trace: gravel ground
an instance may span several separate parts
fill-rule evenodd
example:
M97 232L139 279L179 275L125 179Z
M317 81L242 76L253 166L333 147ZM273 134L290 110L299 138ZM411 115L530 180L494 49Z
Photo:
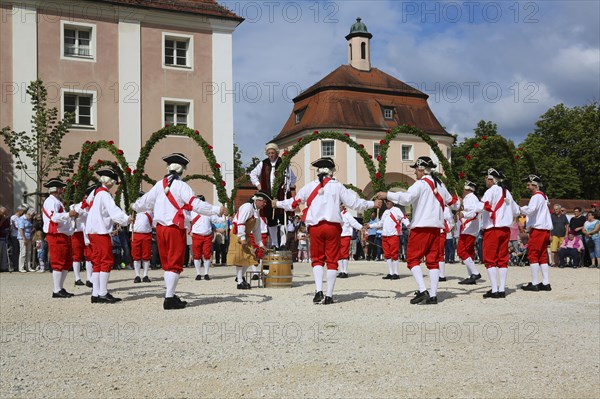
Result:
M482 299L482 295L488 288L485 280L476 286L457 285L465 266L447 265L448 281L440 283L438 306L409 305L416 284L403 264L400 280L381 280L388 267L382 262L350 262L350 278L337 280L333 306L312 305L314 287L308 264L295 264L293 288L237 290L233 278L234 268L213 267L211 281L194 281L193 269L184 270L177 293L190 304L184 310L162 311L163 284L161 271L151 271L152 283L133 284L133 271L114 271L108 289L124 301L115 305L90 304L90 288L73 286L71 273L65 288L77 295L71 299L52 299L50 273L2 273L0 277L0 396L24 398L211 397L285 398L290 397L396 398L400 397L447 398L600 398L600 271L596 269L551 269L552 292L523 292L516 287L531 280L528 266L510 268L507 299Z

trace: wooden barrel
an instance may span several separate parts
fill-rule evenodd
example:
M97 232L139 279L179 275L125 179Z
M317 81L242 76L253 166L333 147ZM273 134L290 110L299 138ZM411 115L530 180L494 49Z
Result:
M268 266L269 273L265 278L265 287L270 288L291 288L293 275L292 274L292 251L275 251L265 253L263 260L263 267Z

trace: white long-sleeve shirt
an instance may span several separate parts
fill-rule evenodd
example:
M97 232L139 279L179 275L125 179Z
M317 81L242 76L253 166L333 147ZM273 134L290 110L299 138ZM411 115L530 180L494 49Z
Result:
M112 196L108 191L101 190L97 190L90 200L88 196L88 200L91 205L89 210L85 228L85 232L88 234L110 234L113 230L113 224L116 223L125 226L129 224L129 216L116 205Z
M153 211L147 211L145 212L137 213L134 223L133 228L133 233L139 233L146 234L152 232L153 224Z
M478 235L480 228L480 220L479 213L477 209L481 203L474 193L471 192L463 198L463 218L460 220L463 231L459 234L464 234L471 235L476 237Z
M530 199L529 204L520 208L520 213L527 215L526 222L527 229L531 229L531 228L543 230L552 230L553 226L550 212L548 206L548 201L546 196L540 192L536 192Z
M151 210L154 212L154 219L155 225L158 224L165 226L173 225L173 219L177 213L177 209L172 205L164 191L162 178L153 187L150 191L140 198L132 205L132 209L137 212L141 212ZM196 212L200 214L209 216L214 215L218 215L221 207L212 205L197 198L190 186L186 183L180 180L174 180L169 190L177 203L181 207L186 204L191 204L192 209ZM189 229L189 211L184 211L185 223L185 227Z
M43 230L45 233L49 233L50 221L57 223L57 227L58 233L69 235L69 236L73 234L73 229L70 216L68 211L65 211L65 207L61 201L53 195L49 195L47 199L44 201L42 214L43 220Z
M394 207L385 210L378 222L369 224L369 227L374 228L382 228L382 237L396 236L401 234L401 225L403 224L408 227L410 224L408 220L404 215L400 209L396 207ZM392 214L398 223L398 225L392 218ZM397 230L397 225L400 231Z
M260 183L260 177L264 161L260 161L256 166L249 174L252 184L257 187ZM286 184L286 191L289 191L289 187L295 186L297 178L289 166L286 172L288 176ZM275 178L275 167L277 160L275 162L271 162L271 172L269 181L270 185L269 189L271 189L273 185ZM266 189L265 187L261 187L262 190Z
M502 194L503 191L501 187L497 185L492 185L485 193L480 202L475 209L478 212L482 212L481 228L485 230L496 227L511 227L513 220L519 213L519 208L513 199L511 194L507 189L504 201L502 201ZM486 202L493 211L501 200L499 208L495 213L495 223L492 219L492 211L484 209Z
M362 199L355 193L347 188L337 180L331 179L323 188L323 193L316 195L306 213L305 224L308 226L316 226L319 222L324 221L335 223L343 223L339 207L342 203L348 208L359 211L374 207L374 202ZM309 197L315 188L320 188L320 184L319 179L309 183L297 192L295 198L291 198L286 200L277 202L277 207L290 211L295 210L293 205L306 204Z
M256 209L253 203L246 202L238 210L234 216L232 220L233 224L237 225L237 236L241 239L249 239L245 236L247 235L245 224L248 220L254 218L255 220L254 228L251 234L254 234L255 242L260 243L262 242L261 237L261 231L262 221L260 215L260 211Z
M83 203L81 202L70 206L70 210L75 210L80 215L75 219L74 228L74 232L82 232L85 230L85 226L87 219L88 209L83 209L82 207Z
M191 211L191 227L191 233L205 236L207 235L211 235L213 231L212 227L214 223L221 221L219 217L215 215L211 216L201 215L196 212Z
M348 236L352 236L353 232L353 229L361 230L363 226L346 210L342 210L341 214L343 222L342 227L342 231L341 236L344 237Z
M444 228L444 221L443 210L434 193L429 184L423 180L428 179L433 182L431 176L425 175L422 179L418 180L405 192L388 192L386 197L390 200L401 205L413 205L413 217L411 224L411 228L427 227ZM451 195L443 185L438 185L437 190L445 205L454 203Z

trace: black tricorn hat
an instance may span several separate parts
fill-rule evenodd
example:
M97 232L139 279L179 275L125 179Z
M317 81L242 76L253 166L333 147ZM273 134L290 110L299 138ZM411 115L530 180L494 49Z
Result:
M436 168L437 166L430 157L426 156L422 156L418 158L417 159L413 165L409 166L414 169L419 167L432 168Z
M319 168L335 168L335 163L332 158L328 157L323 157L318 159L310 164L314 167Z
M525 182L531 182L535 183L540 184L542 181L541 177L534 174L531 174L526 177L527 178L521 179Z
M190 161L186 156L180 153L173 153L161 158L168 164L178 164L183 166L187 166L187 165Z
M502 172L494 168L488 168L487 170L482 172L482 174L487 176L491 176L495 178L501 179L505 179L506 177Z
M93 182L89 184L85 191L85 195L89 195L88 196L97 188L98 188L98 184L94 182Z
M470 189L468 190L474 191L476 190L476 186L477 186L475 183L468 180L466 180L464 186L465 189Z
M201 194L200 194L196 196L198 199L202 201L206 201L205 196Z
M252 199L255 200L260 199L266 201L272 201L272 198L268 195L265 193L261 191L257 191L253 196Z
M106 176L114 180L118 183L119 181L119 176L113 169L109 168L104 168L106 169L101 169L96 172L99 176Z
M49 179L44 185L44 187L49 188L57 187L58 188L65 187L67 184L63 182L60 178L51 178L53 179Z

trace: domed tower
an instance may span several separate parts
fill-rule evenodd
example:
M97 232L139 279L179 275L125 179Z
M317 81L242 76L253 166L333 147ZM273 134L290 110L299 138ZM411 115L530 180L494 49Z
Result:
M370 56L370 39L372 38L372 34L368 32L366 25L361 22L360 16L352 26L351 25L350 33L345 37L348 42L348 64L355 68L362 71L368 71L371 69Z

